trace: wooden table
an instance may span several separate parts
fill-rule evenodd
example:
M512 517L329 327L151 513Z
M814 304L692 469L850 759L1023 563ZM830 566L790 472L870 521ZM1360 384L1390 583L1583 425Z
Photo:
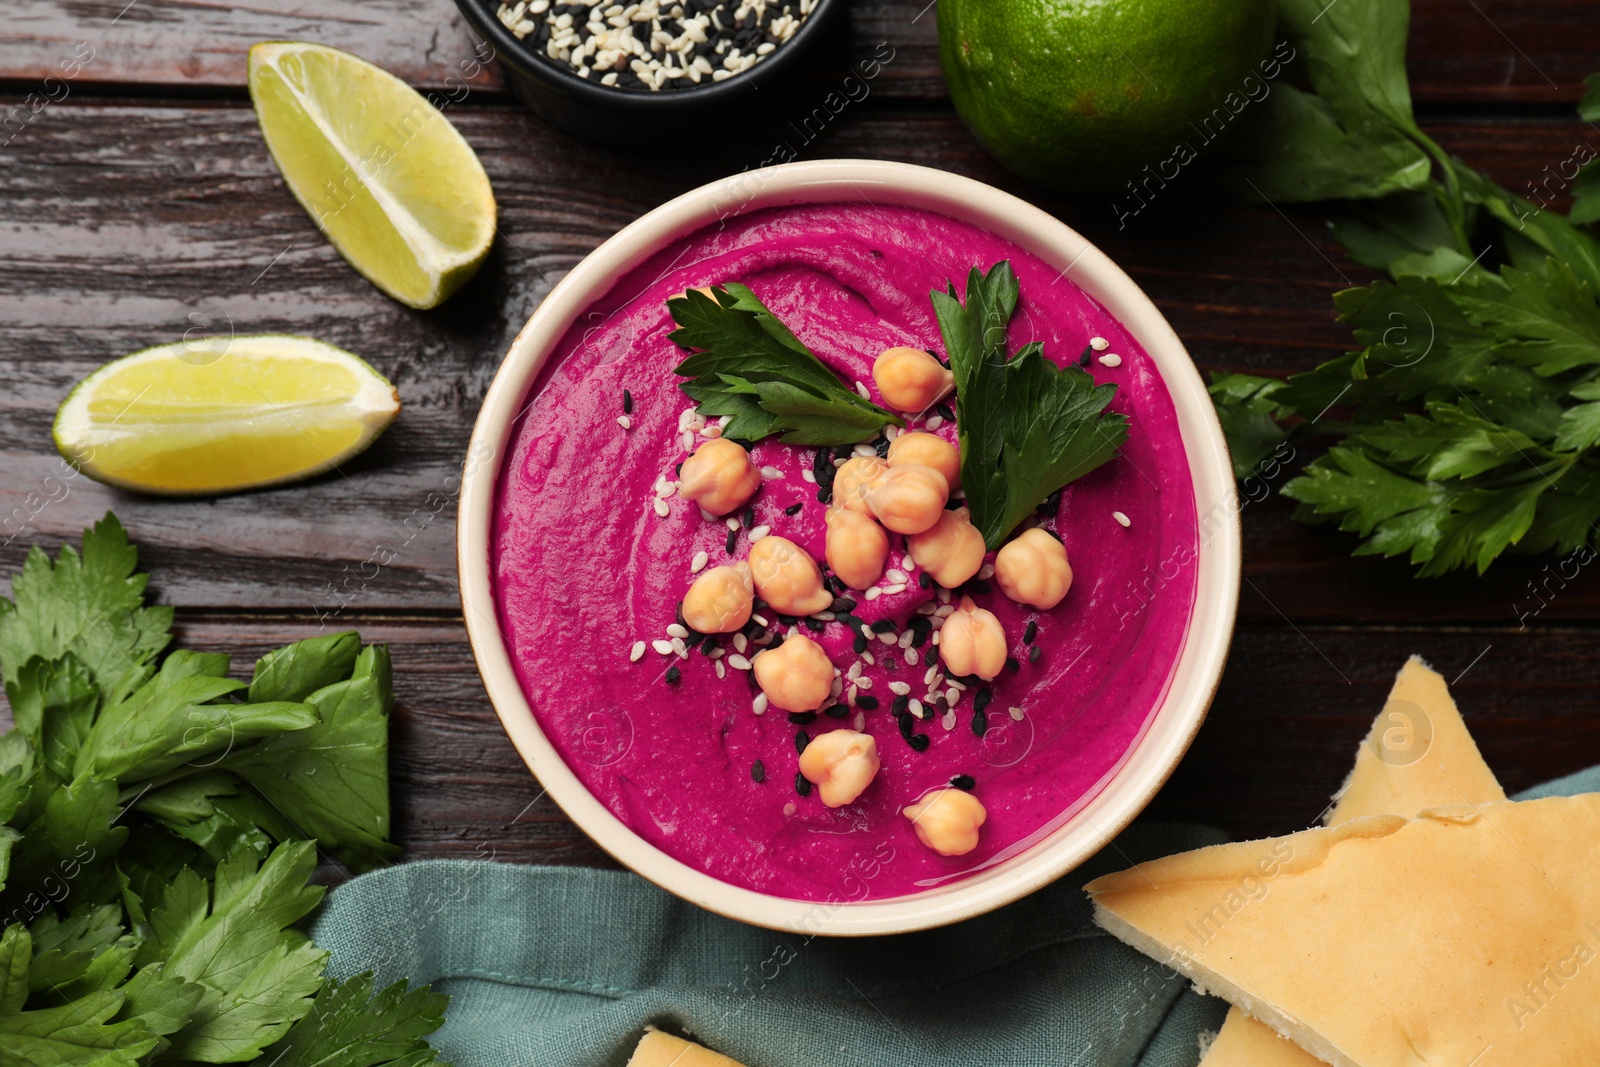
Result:
M1108 251L1159 304L1202 367L1277 373L1306 368L1351 344L1332 314L1332 293L1371 279L1331 242L1319 211L1244 206L1217 192L1202 172L1186 175L1120 231L1105 198L1060 199L1008 176L980 149L950 108L937 67L934 11L921 0L856 2L838 66L886 46L894 53L865 100L849 104L811 144L783 125L819 102L840 71L817 71L815 101L716 148L633 156L577 142L513 105L489 70L464 83L473 45L449 0L235 0L8 0L0 55L0 283L0 571L12 573L33 541L53 549L110 507L141 546L155 596L178 609L180 642L230 653L241 671L265 648L329 625L391 643L397 672L393 762L397 836L412 856L602 865L611 862L547 800L504 736L486 700L464 637L453 569L454 507L434 513L428 501L458 467L479 402L512 336L554 281L613 231L674 194L769 158L777 136L790 138L803 158L864 155L927 164L979 178L1037 201ZM1448 677L1489 761L1511 790L1600 761L1600 572L1547 583L1542 612L1522 622L1546 561L1498 563L1489 576L1416 581L1403 563L1349 559L1350 537L1288 522L1288 503L1275 497L1244 508L1245 578L1232 660L1207 724L1151 814L1213 823L1238 836L1284 832L1312 822L1340 780L1405 655L1422 653ZM307 333L366 356L399 386L405 411L377 447L335 475L288 489L193 502L138 498L77 478L52 494L51 416L71 385L107 360L190 331ZM247 46L271 38L304 38L346 47L454 100L447 112L480 154L499 196L501 237L482 274L442 309L418 314L389 301L348 268L289 195L263 148L243 85ZM1600 135L1573 117L1582 77L1600 68L1600 4L1578 0L1415 0L1410 71L1423 124L1449 149L1516 190ZM388 567L362 567L382 545L398 553Z

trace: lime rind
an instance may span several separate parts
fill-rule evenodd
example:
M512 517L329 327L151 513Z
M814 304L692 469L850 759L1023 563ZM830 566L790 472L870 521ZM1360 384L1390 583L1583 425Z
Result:
M218 496L305 480L335 469L366 450L393 423L401 408L398 390L362 357L312 338L298 335L259 334L231 337L219 356L204 342L179 342L145 348L104 365L75 386L61 404L52 427L52 442L65 460L96 481L131 492L176 497ZM104 448L114 454L120 445L132 441L147 446L160 431L143 428L107 436L89 413L98 386L145 363L163 359L215 362L232 357L247 359L288 355L341 367L351 372L360 386L348 396L298 403L297 412L321 404L323 418L333 414L332 403L345 408L346 425L359 427L352 443L311 463L282 471L270 477L235 480L220 479L205 486L178 488L121 477L96 459ZM238 420L173 419L168 421L174 429L193 429L214 425L218 430L239 429ZM264 398L263 412L280 413L294 401L273 402ZM189 435L188 445L205 445L205 433ZM229 438L228 432L215 433L216 442ZM174 403L175 414L187 406Z

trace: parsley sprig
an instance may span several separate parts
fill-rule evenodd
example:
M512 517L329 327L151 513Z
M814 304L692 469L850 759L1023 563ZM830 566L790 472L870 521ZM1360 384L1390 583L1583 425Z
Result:
M723 429L723 436L750 443L778 433L783 443L811 446L833 446L863 442L874 438L887 426L904 426L904 420L863 398L839 379L743 284L730 283L712 288L713 297L694 289L666 303L678 327L668 337L682 348L698 350L677 365L674 372L691 380L681 383L682 390L697 402L702 416L732 416Z
M1059 368L1044 357L1041 343L1029 343L1007 358L1005 333L1021 294L1009 261L1001 261L985 273L974 266L968 278L965 305L960 301L953 282L948 292L933 291L931 296L955 379L962 480L971 521L984 536L987 547L995 550L1050 494L1109 460L1128 437L1127 416L1104 411L1116 394L1116 385L1095 385L1090 375L1076 367Z
M1279 83L1260 114L1252 159L1232 171L1229 179L1246 194L1271 201L1350 200L1334 231L1354 260L1387 272L1394 279L1336 294L1335 307L1361 348L1285 381L1239 374L1214 375L1211 390L1242 479L1289 437L1329 438L1331 447L1282 488L1303 521L1332 522L1364 538L1355 555L1406 556L1424 576L1470 567L1481 573L1505 552L1566 552L1596 542L1600 524L1600 241L1580 224L1600 218L1600 170L1590 161L1573 189L1578 199L1569 217L1516 196L1443 150L1414 122L1404 64L1409 6L1396 0L1279 0L1280 22L1302 56L1313 94ZM1589 122L1600 118L1600 76L1594 76L1580 109Z
M401 983L374 994L365 975L340 985L324 978L327 955L295 928L322 899L323 888L310 884L320 846L361 870L390 858L387 765L390 665L384 646L364 646L353 632L289 644L259 660L250 683L228 678L228 657L179 649L157 661L170 641L171 609L144 605L145 578L121 525L110 514L54 561L34 547L0 607L0 667L16 725L0 738L0 1061L41 1067L145 1067L160 1063L235 1063L261 1057L282 1067L438 1067L425 1036L439 1027L445 998Z

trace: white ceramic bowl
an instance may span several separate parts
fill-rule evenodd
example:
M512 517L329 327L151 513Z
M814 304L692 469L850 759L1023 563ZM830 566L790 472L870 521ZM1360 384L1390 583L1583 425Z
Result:
M1240 575L1238 500L1224 439L1203 382L1179 339L1149 299L1109 258L1066 225L1022 200L973 180L918 166L878 161L832 160L789 164L745 172L685 194L646 214L601 245L556 285L515 338L486 396L472 438L464 469L458 519L458 555L465 624L486 689L507 733L527 764L566 814L617 860L663 888L713 912L756 925L831 935L878 935L939 926L992 910L1055 880L1100 850L1146 806L1180 760L1205 716L1224 666L1235 617ZM1158 366L1171 395L1190 466L1201 531L1195 609L1165 697L1120 765L1053 833L1013 858L948 885L902 897L841 904L822 904L774 896L727 884L688 866L643 840L591 795L541 731L516 677L500 630L491 580L490 547L496 481L514 422L543 364L579 313L661 246L719 219L773 206L842 201L902 205L938 212L989 230L1059 267L1131 332Z

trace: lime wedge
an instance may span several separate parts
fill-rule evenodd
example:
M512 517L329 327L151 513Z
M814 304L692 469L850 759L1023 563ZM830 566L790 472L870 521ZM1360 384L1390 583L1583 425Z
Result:
M486 257L495 233L496 207L488 177L471 147L437 108L398 78L344 51L304 42L263 42L250 48L249 90L267 146L291 191L335 247L359 273L396 300L418 309L440 304L473 275Z
M280 335L259 335L176 343L142 350L106 365L75 387L59 408L52 433L60 454L92 478L125 489L167 495L220 494L301 479L334 468L372 443L395 418L401 405L394 386L358 356L309 338Z

